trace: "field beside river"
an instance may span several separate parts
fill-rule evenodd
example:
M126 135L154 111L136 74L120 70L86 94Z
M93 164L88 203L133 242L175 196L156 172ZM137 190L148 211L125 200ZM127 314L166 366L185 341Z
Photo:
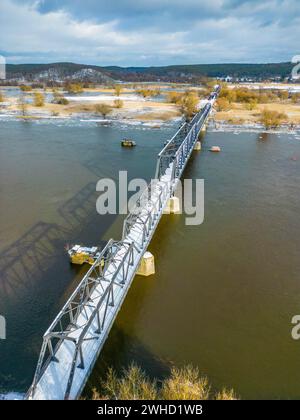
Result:
M231 104L231 108L228 110L224 110L218 111L215 115L215 121L224 121L228 123L235 124L243 124L260 123L261 113L266 109L277 112L286 114L287 118L286 123L292 123L300 126L300 104L295 104L282 102L278 103L267 103L257 104L254 110L247 109L244 104L236 103Z
M149 96L144 96L135 88L122 88L122 92L117 95L113 88L102 87L88 88L77 94L71 93L59 88L55 91L65 99L65 103L61 104L54 103L53 99L54 93L53 89L34 89L30 91L22 93L18 87L1 87L3 100L0 104L0 115L7 115L23 117L25 112L27 119L34 118L51 118L55 117L66 118L104 118L96 109L96 105L105 105L111 108L110 112L104 117L105 119L126 120L142 122L147 122L151 121L161 123L174 120L181 117L181 113L178 105L168 102L167 97L168 92L175 89L183 91L191 88L188 85L184 86L180 85L176 86L159 85L143 85L139 89L150 92ZM44 102L42 106L36 106L34 103L34 94L39 94L43 96ZM22 96L27 109L23 112L20 105L20 99Z
M267 128L274 128L282 126L290 128L300 127L300 85L294 84L257 83L249 84L240 83L242 84L223 84L220 96L217 102L215 120L234 125L248 125L261 123Z

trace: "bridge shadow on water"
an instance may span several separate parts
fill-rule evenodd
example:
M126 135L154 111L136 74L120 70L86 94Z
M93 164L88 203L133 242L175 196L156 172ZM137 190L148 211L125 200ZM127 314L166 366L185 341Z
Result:
M90 183L83 187L78 193L59 208L58 212L64 221L64 225L40 221L33 226L17 240L0 253L0 302L3 306L7 298L22 297L24 289L29 290L36 285L37 277L45 274L52 265L57 263L62 255L65 262L68 261L65 248L67 244L71 244L77 242L85 244L84 240L88 237L88 241L101 246L106 242L100 239L103 234L115 220L116 215L99 216L96 212L95 204L97 196L94 183Z
M72 280L82 272L82 268L71 267L65 254L64 248L69 232L65 227L54 224L39 222L0 254L0 303L1 313L6 317L7 331L7 339L1 343L0 352L1 367L0 384L5 390L9 389L19 391L25 391L31 382L42 339L43 334L63 303L61 299Z
M82 243L88 245L104 245L100 238L115 220L116 215L98 216L95 206L97 195L94 182L90 182L56 210L62 221L62 224L39 221L12 244L0 253L0 313L6 317L7 325L7 340L1 343L0 354L1 365L0 388L22 391L26 390L31 382L39 353L43 334L55 316L86 271L88 267L74 267L69 264L65 249L66 244ZM128 329L120 328L117 319L90 380L87 389L91 389L94 384L110 365L119 370L133 361L142 366L149 375L161 377L169 373L168 364L150 352L133 331L128 334ZM147 297L147 287L133 284L133 290L130 290L118 318L124 317L133 329L144 301ZM171 232L171 226L163 219L154 238L154 247L160 244L160 254L163 254L164 233ZM94 173L103 176L99 160L92 160L85 165ZM140 291L135 295L135 290Z
M63 245L67 230L55 224L51 224L42 222L38 222L16 241L0 254L0 288L1 292L0 299L1 307L4 303L4 300L13 296L22 296L22 288L30 289L35 283L36 276L45 272L53 263L60 253Z
M95 204L97 196L96 194L95 183L91 182L86 185L70 199L60 207L58 209L58 213L63 219L65 223L72 232L74 228L76 231L84 229L84 223L96 214Z
M118 171L113 171L113 167L109 168L105 168L105 172L103 169L103 164L101 160L97 158L93 158L88 160L83 165L92 173L98 177L98 179L103 178L109 178L114 179L114 177L116 177ZM115 168L122 168L122 160L119 165L117 167L118 159L116 163L116 156L113 163L113 164Z
M78 283L82 278L88 267L84 266L72 266L69 262L66 252L66 244L70 245L76 243L102 246L106 243L100 238L114 221L115 216L98 216L95 206L97 195L95 188L95 183L89 183L57 210L63 221L63 225L39 221L19 238L0 253L0 313L5 316L7 325L7 340L1 342L0 353L1 366L0 381L0 388L21 391L26 390L31 382L39 353L43 334Z
M101 239L108 228L113 224L117 217L118 216L113 214L101 215L97 214L96 207L96 202L99 194L96 190L96 184L93 181L85 186L70 199L60 207L58 209L58 213L62 218L70 233L70 239L69 243L77 243L89 246L96 245L102 247L107 243Z

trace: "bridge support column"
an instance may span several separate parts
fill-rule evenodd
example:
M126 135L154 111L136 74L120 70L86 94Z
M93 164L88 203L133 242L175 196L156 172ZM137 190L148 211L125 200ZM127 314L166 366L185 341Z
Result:
M174 196L169 199L167 203L163 213L166 214L176 214L181 213L180 208L180 202L179 197Z
M139 267L136 274L139 275L144 276L148 276L154 274L155 274L155 266L154 257L149 251L145 252L143 256Z
M201 142L199 141L197 141L194 147L195 152L196 151L200 151L202 147Z

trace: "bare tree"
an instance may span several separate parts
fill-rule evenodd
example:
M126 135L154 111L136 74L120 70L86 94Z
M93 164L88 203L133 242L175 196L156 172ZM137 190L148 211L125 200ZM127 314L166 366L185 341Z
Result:
M120 84L116 84L114 87L115 91L115 95L119 97L122 91L123 90L121 85Z
M27 109L28 107L25 96L24 94L21 94L18 99L18 107L22 116L26 116L27 114Z
M107 115L111 113L113 109L112 108L110 105L104 104L99 104L95 105L95 111L103 116L103 118L106 118Z

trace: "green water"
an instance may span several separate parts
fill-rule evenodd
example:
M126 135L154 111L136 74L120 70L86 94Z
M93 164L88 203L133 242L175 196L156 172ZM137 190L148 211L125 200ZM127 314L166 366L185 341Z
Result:
M136 277L86 388L85 395L89 395L92 386L98 386L100 377L109 365L119 369L134 360L152 376L162 377L168 373L170 366L192 363L208 376L213 387L232 386L242 398L300 398L300 343L291 339L291 317L300 312L300 218L300 142L295 136L221 133L207 132L202 152L194 154L185 172L185 178L205 178L205 222L199 226L185 226L184 215L164 216L149 249L155 255L156 275L146 278ZM97 216L95 209L96 198L95 183L101 177L117 177L118 170L129 170L129 177L143 176L149 179L155 170L155 157L166 139L172 135L176 127L170 127L162 130L78 125L0 122L0 314L7 317L7 340L0 342L0 392L17 391L24 392L31 382L41 343L42 335L65 300L82 276L84 269L70 266L63 248L68 243L100 244L112 235L117 239L121 236L121 218ZM131 137L139 143L135 149L123 150L118 143L122 137ZM207 150L212 144L222 147L221 154L212 154Z

